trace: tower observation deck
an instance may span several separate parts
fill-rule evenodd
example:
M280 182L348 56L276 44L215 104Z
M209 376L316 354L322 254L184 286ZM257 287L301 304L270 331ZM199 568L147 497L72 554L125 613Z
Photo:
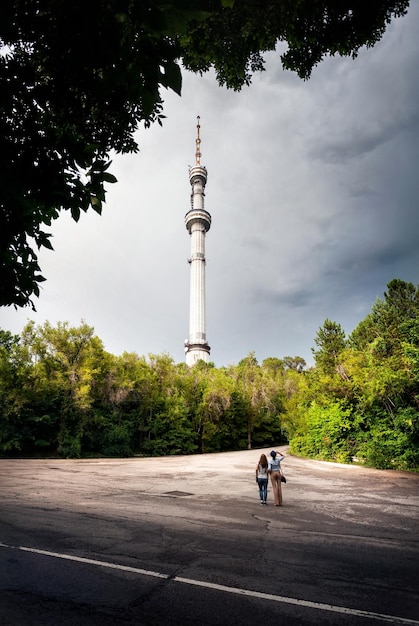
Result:
M205 236L211 225L211 215L204 209L205 187L207 180L207 169L201 165L200 138L200 119L198 115L197 128L196 151L196 164L189 169L189 178L191 186L191 209L185 214L185 225L191 237L191 252L188 261L190 265L190 296L189 319L189 337L185 342L186 363L191 366L199 360L209 362L210 347L207 342L206 335L206 310L205 277Z

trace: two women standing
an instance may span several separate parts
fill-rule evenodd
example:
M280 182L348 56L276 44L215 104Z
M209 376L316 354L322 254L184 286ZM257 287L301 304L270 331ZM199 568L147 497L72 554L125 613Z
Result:
M268 477L270 475L274 498L274 506L280 506L282 503L282 492L281 481L282 473L280 464L284 457L284 455L273 450L270 454L270 458L269 463L265 454L262 454L256 468L256 480L258 484L261 504L267 504L267 493Z

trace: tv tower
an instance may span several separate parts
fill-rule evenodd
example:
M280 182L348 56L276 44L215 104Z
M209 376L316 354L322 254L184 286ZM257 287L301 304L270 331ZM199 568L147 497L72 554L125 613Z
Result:
M189 168L189 178L192 189L191 196L191 209L185 214L185 221L186 227L191 237L191 254L188 260L190 267L190 302L189 339L185 340L186 365L193 366L198 360L209 361L210 347L207 342L206 335L205 276L205 236L211 225L211 216L204 208L205 187L207 180L207 169L201 165L200 138L200 119L198 115L197 120L196 158L196 165Z

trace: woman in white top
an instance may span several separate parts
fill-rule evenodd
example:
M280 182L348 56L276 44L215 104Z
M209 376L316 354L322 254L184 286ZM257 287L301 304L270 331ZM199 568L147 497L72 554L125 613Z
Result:
M258 483L259 489L260 500L261 504L267 504L267 496L268 474L268 463L266 455L262 454L256 467L256 482Z
M270 453L271 458L268 463L268 473L270 476L273 490L274 500L274 506L278 506L282 505L282 498L281 475L281 466L280 464L284 457L285 456L273 450ZM277 455L279 455L279 459Z

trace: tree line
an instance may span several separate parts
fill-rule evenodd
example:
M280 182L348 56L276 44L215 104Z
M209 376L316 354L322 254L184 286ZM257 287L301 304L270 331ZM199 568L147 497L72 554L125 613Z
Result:
M118 356L108 353L93 328L83 322L77 329L62 321L55 327L47 322L39 327L29 321L19 336L0 329L0 456L59 456L63 457L156 455L201 453L264 447L289 442L291 453L311 458L343 462L360 462L372 467L411 470L419 470L419 287L395 278L389 283L382 299L377 299L370 312L347 338L339 323L326 319L315 338L314 366L308 367L302 357L267 358L260 364L252 352L235 365L219 367L201 362L192 367L174 361L168 354L141 356L129 351Z

